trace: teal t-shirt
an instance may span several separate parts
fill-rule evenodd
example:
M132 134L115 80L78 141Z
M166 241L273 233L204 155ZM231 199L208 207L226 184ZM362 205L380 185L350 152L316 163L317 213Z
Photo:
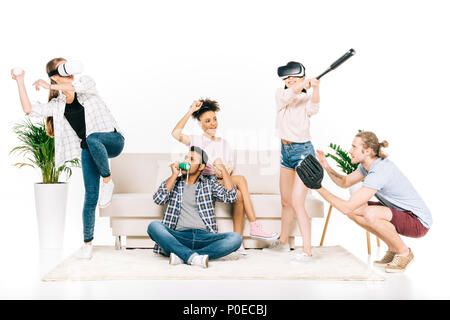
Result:
M365 177L362 186L378 190L375 197L385 206L403 211L410 211L417 216L419 220L426 228L430 228L432 223L432 219L430 211L424 202L410 182L398 168L395 164L388 159L383 159L379 158L373 162L368 172L360 163L358 169Z

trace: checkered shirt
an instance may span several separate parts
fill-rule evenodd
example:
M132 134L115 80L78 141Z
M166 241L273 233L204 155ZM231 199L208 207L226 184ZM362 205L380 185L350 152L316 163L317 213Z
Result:
M66 96L60 92L60 95L45 104L33 104L31 113L27 116L39 118L53 116L54 128L55 150L55 165L58 167L70 160L81 157L81 140L77 135L65 117L64 112L66 104ZM85 111L86 133L86 137L95 132L111 132L115 129L122 134L116 122L107 106L97 93L96 85L93 79L88 76L82 76L78 81L74 81L73 85L79 102L83 106Z
M215 201L230 203L237 201L237 191L234 185L232 190L227 190L223 185L218 182L216 177L209 179L200 174L195 196L198 207L199 214L203 221L209 232L218 233L215 211ZM171 229L175 229L181 210L181 205L183 196L183 192L185 183L180 175L177 179L171 192L168 191L166 183L167 180L163 181L158 189L153 196L154 202L159 205L163 205L168 204L163 218L162 223L169 227ZM154 251L156 253L160 253L161 251L159 246L155 244Z

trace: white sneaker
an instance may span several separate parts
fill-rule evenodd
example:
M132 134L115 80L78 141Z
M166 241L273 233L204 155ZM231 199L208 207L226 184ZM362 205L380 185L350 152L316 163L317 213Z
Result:
M111 203L114 188L114 184L112 180L112 179L107 183L101 182L101 189L99 199L99 206L100 208L104 208L108 207Z
M93 246L92 244L88 245L89 244L84 244L81 250L80 258L85 259L91 259L93 255Z
M269 245L269 247L263 249L263 251L268 252L288 252L290 251L290 247L288 243L284 244L280 244L282 243L278 240L276 240Z
M247 253L246 250L242 244L241 245L240 247L237 251L236 249L236 253L240 254L241 255L248 255L248 251Z
M312 261L313 257L306 254L307 253L302 253L300 254L296 254L294 258L289 262L293 264L298 264L307 263Z
M184 264L184 261L179 257L175 254L174 253L170 253L169 262L170 265L173 265Z
M200 266L204 268L208 268L208 255L197 255L192 259L191 264L191 265Z

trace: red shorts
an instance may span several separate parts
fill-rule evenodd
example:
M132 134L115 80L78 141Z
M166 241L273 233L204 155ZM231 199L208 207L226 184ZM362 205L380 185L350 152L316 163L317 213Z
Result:
M388 208L392 211L392 218L390 222L394 225L398 234L414 238L418 238L423 237L427 233L429 229L425 227L413 213L409 211L403 211L392 208ZM368 201L368 205L375 205L384 206L379 202Z

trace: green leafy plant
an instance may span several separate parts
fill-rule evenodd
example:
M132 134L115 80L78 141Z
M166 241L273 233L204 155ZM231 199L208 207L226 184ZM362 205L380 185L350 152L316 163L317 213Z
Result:
M344 173L348 175L355 171L358 167L358 164L352 164L351 162L351 158L348 153L348 152L345 151L338 145L330 143L329 147L335 151L335 155L333 155L329 153L326 154L326 157L330 157L334 160L336 161L337 165ZM358 133L365 131L360 129L359 129Z
M329 147L335 151L335 155L328 153L327 152L326 157L329 157L336 161L338 167L346 174L350 174L357 169L358 165L359 164L353 164L351 163L351 159L348 153L345 151L338 145L330 143Z
M15 163L14 166L22 167L27 166L40 169L42 173L42 182L45 184L58 183L61 172L65 174L68 180L72 174L72 167L80 167L80 160L77 158L67 161L61 166L56 169L55 162L55 155L54 138L48 136L45 129L45 124L42 122L35 125L29 118L24 121L14 125L13 130L22 144L14 148L10 152L10 154L22 155L28 162L19 163Z

